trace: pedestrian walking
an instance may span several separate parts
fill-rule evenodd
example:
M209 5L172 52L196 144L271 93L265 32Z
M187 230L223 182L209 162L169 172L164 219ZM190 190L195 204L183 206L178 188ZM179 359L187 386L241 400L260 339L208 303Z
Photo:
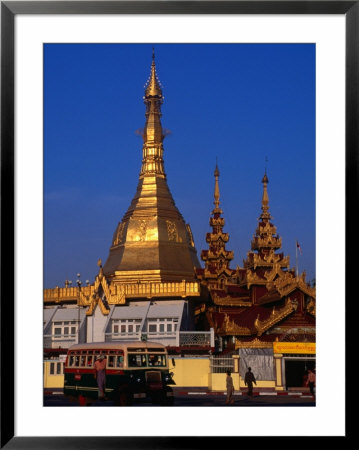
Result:
M230 404L234 404L233 393L234 393L234 389L233 380L231 376L231 372L229 371L226 372L227 375L226 380L227 396L226 401L226 405Z
M314 390L316 381L316 376L315 371L313 371L309 369L308 372L307 382L307 386L309 386L310 392L313 397L315 396Z
M253 394L253 383L256 384L256 380L252 372L251 371L251 367L248 367L248 369L245 375L245 379L244 380L246 386L247 384L248 388L248 396L252 396Z
M101 400L105 400L105 395L106 373L106 359L105 355L101 355L97 357L97 358L94 365L95 370L94 372L94 376L97 382L98 388L99 389L98 394L98 398Z

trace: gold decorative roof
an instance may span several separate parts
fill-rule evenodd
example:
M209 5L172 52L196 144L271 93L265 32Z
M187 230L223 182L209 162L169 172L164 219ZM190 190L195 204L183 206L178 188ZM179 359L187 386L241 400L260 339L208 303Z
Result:
M120 283L153 282L174 281L172 282L192 281L195 277L194 267L200 267L190 227L184 220L176 205L168 187L164 168L163 151L163 143L164 135L161 123L161 106L163 102L162 90L157 76L154 55L153 56L150 77L145 87L144 102L146 106L146 121L143 134L142 164L136 193L127 211L116 228L113 238L108 258L104 266L104 273L106 277Z
M267 330L296 310L296 306L288 297L285 304L282 308L275 309L277 308L273 307L271 315L265 320L261 321L259 315L254 324L257 331L257 335L260 336Z
M111 285L108 284L103 272L102 263L100 259L98 263L99 267L99 272L92 287L92 295L86 295L80 287L79 292L79 299L78 304L84 306L89 306L86 315L92 315L97 304L100 307L101 311L104 315L108 315L110 311L109 304L125 304L126 300L124 290L121 286Z
M239 307L246 307L251 306L250 297L245 298L241 297L237 297L226 295L225 297L221 297L214 291L211 292L212 299L214 304L218 306Z
M267 271L277 271L277 268L289 269L289 257L284 257L283 253L274 253L282 247L282 240L277 234L277 230L271 221L272 217L269 212L269 201L268 188L267 188L269 181L266 171L262 179L263 186L263 190L261 206L262 212L258 220L258 225L257 227L251 243L251 250L247 254L247 259L243 261L244 266L247 270L249 284L254 282L250 279L256 276L250 273L248 269L256 271L257 268L262 268ZM264 280L260 283L263 284Z
M235 343L235 350L242 348L273 348L273 343L271 342L264 342L260 340L256 337L251 341L241 341L240 339L236 338Z
M223 212L220 207L219 175L220 175L217 163L216 165L214 175L215 179L214 196L214 208L212 211L210 219L210 225L212 228L212 232L206 234L206 241L209 245L209 249L201 251L201 258L205 263L205 267L203 271L198 272L198 278L201 279L202 283L211 288L224 284L232 276L234 271L229 267L229 263L233 259L234 255L233 251L226 250L225 245L229 239L229 234L223 232L224 222L225 224L224 218L220 216Z

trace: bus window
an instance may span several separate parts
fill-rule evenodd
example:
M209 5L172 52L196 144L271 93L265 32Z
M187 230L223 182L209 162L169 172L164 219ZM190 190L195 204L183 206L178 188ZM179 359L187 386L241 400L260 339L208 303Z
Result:
M123 367L124 357L122 356L118 356L117 359L117 363L116 367L120 367L121 368Z
M130 354L128 357L128 361L129 367L144 367L148 364L147 363L146 355L142 354Z
M77 354L74 359L74 366L79 366L79 357Z
M128 355L128 363L129 367L137 367L136 356L137 355Z
M115 366L115 362L116 356L109 356L108 358L108 362L107 366L110 368L114 368Z
M148 359L149 366L153 366L157 365L158 359L157 355L150 355L149 354Z
M148 355L149 361L149 366L165 367L166 365L166 359L165 355L150 354Z
M85 365L86 361L86 357L85 355L81 355L80 362L80 366L84 367L86 364Z
M91 355L90 354L87 358L87 365L88 367L92 367L93 365L93 356Z

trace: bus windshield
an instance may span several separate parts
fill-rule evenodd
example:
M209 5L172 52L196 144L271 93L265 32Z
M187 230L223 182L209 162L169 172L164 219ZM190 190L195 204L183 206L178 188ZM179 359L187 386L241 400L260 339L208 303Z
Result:
M162 354L151 354L138 353L134 354L128 354L128 367L166 367L166 355Z

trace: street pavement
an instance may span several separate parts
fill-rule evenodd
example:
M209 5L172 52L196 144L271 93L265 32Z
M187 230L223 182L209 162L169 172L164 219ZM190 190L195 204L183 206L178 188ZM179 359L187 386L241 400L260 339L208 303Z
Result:
M200 388L184 388L174 387L174 407L189 406L203 406L207 407L211 406L220 407L257 406L306 406L311 407L315 406L315 400L308 392L298 391L284 391L280 392L270 391L254 391L253 397L248 397L246 391L234 392L234 404L229 406L225 405L226 395L224 391L215 392ZM44 406L80 406L78 402L71 401L63 396L62 390L50 390L46 389L44 392ZM112 401L100 401L96 400L91 406L96 407L108 407L115 406ZM148 401L138 403L134 403L133 407L144 407L155 406Z

